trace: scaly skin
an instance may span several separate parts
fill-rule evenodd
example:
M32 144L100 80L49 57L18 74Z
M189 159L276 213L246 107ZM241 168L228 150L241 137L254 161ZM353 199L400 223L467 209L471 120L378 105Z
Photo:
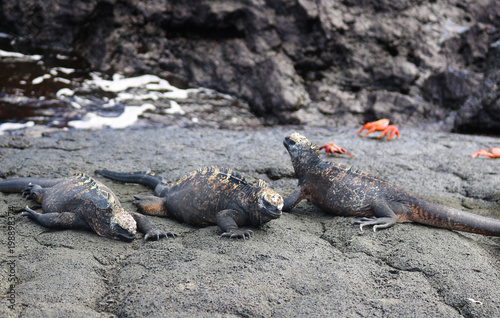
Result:
M283 211L289 211L305 198L329 214L344 216L358 216L362 218L354 223L362 227L372 225L374 230L390 227L397 222L414 222L437 227L494 236L500 236L500 220L481 216L433 203L413 195L402 189L370 174L347 166L326 161L320 159L318 147L299 134L295 133L285 138L284 144L290 154L298 181L298 186L285 200Z
M56 229L78 229L91 230L104 237L126 241L133 241L137 229L145 234L144 240L153 239L157 240L168 235L175 236L175 234L158 230L153 223L144 216L137 213L129 213L124 210L115 194L106 186L84 174L77 174L70 177L58 179L36 178L13 178L0 181L0 192L21 192L23 196L33 200L42 205L43 215L27 207L22 214L34 219L43 226Z
M200 227L217 224L221 229L224 237L247 239L254 233L250 230L239 230L240 226L250 225L255 226L268 222L281 216L283 201L282 197L274 191L267 188L261 183L256 187L249 185L242 176L230 169L209 166L193 171L171 186L164 185L162 178L146 172L123 173L97 169L96 173L117 181L142 184L154 189L155 196L137 197L135 203L141 213L152 215L171 216L180 221L192 225Z

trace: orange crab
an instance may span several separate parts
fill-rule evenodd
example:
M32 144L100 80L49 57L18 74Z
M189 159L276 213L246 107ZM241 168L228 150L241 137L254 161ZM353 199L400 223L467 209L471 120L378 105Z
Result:
M381 119L373 122L369 122L363 125L361 129L358 132L358 137L364 129L368 129L368 132L366 133L362 136L363 138L369 134L375 131L382 131L382 133L376 138L378 139L384 136L390 135L389 136L387 140L389 141L395 134L398 138L399 136L399 132L398 128L394 125L389 125L389 119Z
M352 159L353 155L352 154L342 147L339 146L332 142L329 142L328 145L324 145L318 148L320 149L318 150L325 149L325 153L328 155L334 155L337 159L338 157L339 156L335 153L341 154L345 154L351 157Z
M480 155L487 157L488 159L499 158L500 158L500 147L494 148L490 147L489 150L489 151L482 149L479 150L471 154L471 158L475 158Z

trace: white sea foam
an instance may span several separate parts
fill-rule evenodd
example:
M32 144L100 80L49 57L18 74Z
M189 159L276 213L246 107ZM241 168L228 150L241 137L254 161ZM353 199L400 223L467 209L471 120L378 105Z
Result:
M32 84L36 85L41 83L46 79L52 78L50 74L45 74L45 75L38 77L32 80Z
M185 113L185 112L181 107L176 101L171 100L170 103L170 108L165 110L165 113L170 114L179 114L184 115Z
M56 94L57 97L66 96L72 96L74 95L74 91L68 88L62 88L64 89L60 89Z
M120 92L130 88L135 88L143 86L149 83L161 81L159 77L152 75L146 75L135 77L128 78L124 78L122 74L114 74L111 80L105 80L95 73L91 73L92 78L91 82L100 87L105 91L114 92Z
M58 59L62 60L66 60L71 59L69 58L71 57L60 54L57 54L56 57Z
M176 114L185 115L186 113L182 108L177 101L187 99L191 93L201 93L209 95L215 95L225 99L232 99L231 96L219 93L213 90L205 88L187 89L181 89L173 86L166 80L154 75L145 75L134 77L126 78L122 75L116 74L109 80L103 79L101 74L97 73L90 73L91 79L85 81L80 85L84 88L93 88L97 87L106 92L116 93L113 98L101 97L103 103L99 105L103 109L109 108L118 104L133 105L143 105L141 106L125 106L124 112L118 117L106 117L100 116L95 113L88 113L83 120L69 121L68 126L78 129L99 129L103 127L120 128L124 128L134 124L142 113L146 110L157 109L152 103L159 100L163 105L166 100L170 103L170 108L162 109L163 114ZM74 108L81 109L90 105L95 105L96 101L88 98L83 95L75 94L74 90L70 88L62 88L56 94L57 98L69 104ZM40 77L38 81L45 79L47 77ZM55 68L59 71L64 71L60 68Z
M92 80L83 82L83 86L89 87L96 86L107 92L117 93L116 97L109 100L103 107L110 107L119 103L132 103L135 101L146 101L169 100L171 108L166 110L165 113L172 114L185 114L185 112L175 100L187 99L190 93L194 93L202 91L208 93L215 92L205 88L193 89L181 89L171 85L168 81L155 75L144 75L136 77L126 78L122 75L118 74L113 75L111 80L103 79L99 73L91 73ZM75 108L81 108L87 104L83 99L79 99L74 95L74 91L68 88L64 88L55 93L58 98L70 97L75 96L69 103ZM40 83L50 75L47 75L34 79L34 83ZM135 91L132 93L127 90L134 88L142 89L146 92L139 94ZM226 97L221 94L222 99ZM56 68L58 71L62 68Z
M104 79L103 74L95 72L89 74L91 79L71 78L67 76L75 73L76 69L60 66L49 69L45 74L32 79L31 84L38 85L49 79L55 82L62 83L69 87L63 88L56 92L56 97L60 102L65 103L76 109L86 110L86 109L98 107L104 111L117 105L124 105L124 111L119 117L108 117L100 116L94 112L86 113L84 120L75 120L68 123L70 127L81 129L98 129L103 127L122 128L133 125L144 111L157 108L152 103L157 103L162 106L161 112L165 114L174 114L185 115L186 113L177 101L189 98L190 94L197 94L216 95L221 98L233 98L206 88L183 89L173 86L166 80L150 74L127 78L120 74L115 74L109 79ZM42 55L28 55L17 52L0 50L0 57L19 59L24 61L31 60L38 64L43 64ZM23 124L0 124L0 135L4 130L20 129L34 126L33 121ZM60 54L55 57L60 60L67 60L75 58ZM105 92L112 93L105 96L95 89L96 87ZM31 81L21 80L19 84L26 85ZM45 100L47 96L38 96L39 101ZM0 33L0 37L11 37L7 34ZM165 109L164 104L171 106Z
M155 100L159 98L178 99L187 99L190 92L197 92L202 89L181 89L171 85L168 81L155 75L144 75L136 77L126 78L119 74L114 74L111 80L105 80L95 73L91 73L92 81L89 82L96 85L105 91L118 93L122 94L122 99L129 99L131 94L126 95L125 91L130 88L144 88L150 92L146 95L148 96L142 99L151 99ZM134 99L141 99L141 96L134 96Z
M54 80L56 82L61 82L67 84L71 84L71 80L69 80L65 78L59 77L55 77Z
M71 74L75 72L75 69L62 67L56 67L54 68L53 69L53 70L61 72L67 74Z
M0 135L3 135L5 131L15 130L32 127L35 125L33 121L29 121L25 123L6 123L0 124Z
M132 125L137 121L139 116L147 110L154 110L155 106L151 104L147 103L140 106L126 106L124 112L120 116L116 117L106 117L100 116L94 113L90 113L86 114L84 120L79 120L71 121L67 124L71 127L78 129L100 129L104 127L108 127L112 128L117 129L125 128Z
M43 57L40 55L27 55L20 53L16 52L12 52L8 51L0 50L0 57L9 57L22 59L39 60Z

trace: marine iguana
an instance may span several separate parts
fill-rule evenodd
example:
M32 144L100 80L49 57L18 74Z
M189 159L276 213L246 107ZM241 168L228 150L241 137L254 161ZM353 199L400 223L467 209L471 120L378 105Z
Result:
M143 239L147 240L151 239L158 240L162 237L176 236L176 234L159 230L151 221L141 214L127 212L122 208L118 199L112 191L101 183L84 174L80 173L69 177L57 179L41 178L15 178L0 180L0 192L21 192L22 196L33 200L42 205L43 214L36 212L27 206L22 214L35 220L43 226L56 229L77 229L92 230L101 236L124 241L132 241L137 230L146 234Z
M373 225L373 230L387 228L398 222L414 222L437 227L494 236L500 236L500 220L470 213L433 203L410 193L375 176L342 164L333 163L319 159L319 148L305 137L297 133L293 133L284 139L284 145L289 152L298 181L298 186L284 201L283 211L288 212L303 199L307 199L327 213L342 216L358 216L363 217L354 223L360 225L361 230L365 226Z
M249 185L241 175L233 170L214 166L205 166L184 176L176 183L170 186L166 185L162 178L152 173L142 172L123 173L106 170L98 170L94 172L114 180L129 183L138 183L154 189L154 196L136 197L135 203L141 213L152 215L171 216L178 220L188 224L201 227L217 224L223 232L222 237L248 239L254 232L250 230L239 230L240 226L249 225L256 226L280 217L282 212L283 198L276 192L266 187L264 182L260 181L257 187Z

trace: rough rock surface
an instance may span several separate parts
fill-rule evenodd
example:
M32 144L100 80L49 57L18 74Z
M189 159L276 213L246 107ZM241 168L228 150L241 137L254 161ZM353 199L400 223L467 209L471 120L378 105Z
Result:
M499 134L500 129L498 84L499 80L500 3L496 0L440 1L318 1L313 0L279 1L238 0L216 1L177 1L99 0L66 2L57 0L0 1L0 31L18 37L9 44L20 50L73 53L86 59L91 69L132 74L153 73L168 79L173 85L209 87L247 101L255 114L263 117L266 123L302 123L338 126L386 117L397 124L414 125L419 123L443 121L447 130Z
M144 243L140 238L129 244L100 237L91 232L48 230L17 213L27 204L18 194L0 194L1 286L0 313L2 317L68 316L77 317L293 317L498 317L500 313L500 239L409 224L398 224L389 229L376 232L360 230L351 224L356 218L328 216L307 202L303 202L292 212L258 229L249 241L220 239L217 227L194 228L167 218L151 217L160 228L180 233L178 238ZM227 165L243 173L250 183L263 177L275 191L288 195L296 185L293 170L282 140L293 128L282 127L251 132L203 129L173 129L80 131L58 132L38 138L22 136L0 136L0 177L42 176L59 177L78 172L93 174L94 169L103 168L125 171L153 169L172 183L187 172L206 164ZM401 138L389 142L358 138L355 128L324 129L308 128L300 132L319 144L334 141L354 153L354 158L324 158L346 163L378 175L428 199L476 213L500 218L500 161L469 157L470 153L487 145L498 146L498 138L427 132L414 129L403 129ZM132 195L152 194L143 186L117 183L95 176L117 193L126 208L133 210ZM15 309L9 309L12 300Z

